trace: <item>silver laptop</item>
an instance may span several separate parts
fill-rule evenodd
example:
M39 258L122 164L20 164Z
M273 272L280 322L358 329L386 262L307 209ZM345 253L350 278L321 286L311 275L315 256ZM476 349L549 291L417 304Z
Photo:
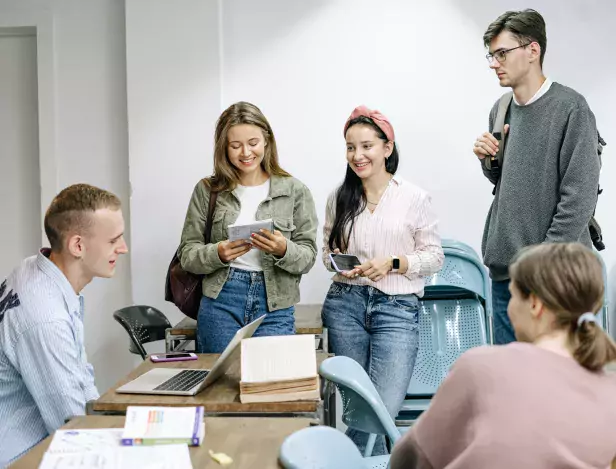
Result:
M211 370L195 369L182 369L161 367L150 370L134 380L122 386L115 391L118 393L177 395L191 396L199 392L222 376L233 362L242 339L251 337L264 319L265 314L239 330L227 346L214 365Z

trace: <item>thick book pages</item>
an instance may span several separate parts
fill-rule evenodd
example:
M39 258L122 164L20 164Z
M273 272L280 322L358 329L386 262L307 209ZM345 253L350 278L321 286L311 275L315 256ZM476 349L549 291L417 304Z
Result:
M240 394L240 401L243 403L252 403L275 402L305 401L308 400L320 400L320 392L317 385L317 388L312 390L306 391L287 393L266 393L244 394Z
M240 398L241 402L273 402L320 399L314 335L297 335L263 337L244 339L241 345L241 367Z
M124 431L122 437L122 444L127 446L138 445L185 444L192 446L200 446L205 435L205 425L203 420L204 412L204 407L165 407L129 406L127 410Z

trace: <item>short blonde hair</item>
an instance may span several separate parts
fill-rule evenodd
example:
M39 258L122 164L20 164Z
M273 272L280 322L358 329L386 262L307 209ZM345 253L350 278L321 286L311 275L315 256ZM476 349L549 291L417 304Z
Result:
M76 184L63 189L53 200L46 212L44 220L44 228L52 250L59 253L63 250L64 237L71 232L86 232L91 224L90 215L97 210L106 208L117 210L122 206L119 198L111 192L86 184Z
M593 251L579 243L547 243L523 249L518 255L510 267L510 278L524 299L532 294L541 300L555 315L557 328L567 330L574 357L581 365L590 370L597 371L616 359L616 345L608 335L595 322L582 322L578 327L578 319L586 312L597 313L602 306L604 297L604 284L602 263Z

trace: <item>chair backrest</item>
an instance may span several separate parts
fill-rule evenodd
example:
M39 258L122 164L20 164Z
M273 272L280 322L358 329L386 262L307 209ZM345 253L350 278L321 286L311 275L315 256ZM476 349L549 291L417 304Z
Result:
M315 426L300 430L287 437L281 446L279 456L279 461L285 469L369 469L367 465L355 444L344 433L327 426Z
M474 256L479 257L478 253L469 245L463 242L457 240L442 238L441 244L443 248L451 248L460 250Z
M130 338L129 349L131 353L140 354L143 359L147 358L147 353L142 345L149 342L165 339L165 329L172 327L170 323L164 314L155 308L145 305L135 305L123 308L114 312L113 316L116 321L120 323L127 332Z
M455 298L470 297L477 295L486 302L486 307L491 309L491 288L488 273L481 260L474 252L470 253L460 248L443 246L444 260L443 266L439 272L425 278L425 291L424 298Z
M343 406L342 420L349 427L369 433L386 435L394 442L400 438L400 431L396 428L393 418L388 412L381 398L365 370L353 359L343 356L336 356L324 360L319 367L319 374L336 385L341 395Z
M443 300L422 300L420 301L419 322L420 336L418 354L407 394L409 396L421 396L432 395L447 375L451 367L461 354L471 348L487 344L488 331L486 325L486 317L482 303L477 299Z

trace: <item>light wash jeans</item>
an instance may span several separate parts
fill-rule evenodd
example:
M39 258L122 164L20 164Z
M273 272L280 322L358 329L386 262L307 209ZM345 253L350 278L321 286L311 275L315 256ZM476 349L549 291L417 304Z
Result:
M494 319L494 344L505 344L516 341L515 333L507 312L511 295L508 288L510 281L507 280L503 281L492 281L492 303Z
M370 377L391 416L395 417L401 408L412 374L418 349L419 337L418 317L419 301L416 295L388 295L371 286L357 286L334 282L331 286L325 300L322 311L323 325L327 327L330 352L352 358L364 368ZM347 434L363 453L368 439L368 433L349 428ZM376 456L388 453L384 437L378 436L372 454Z
M219 294L218 298L214 300L206 296L202 297L198 314L197 333L197 352L202 353L222 353L238 330L261 316L266 315L266 317L255 332L252 337L280 335L290 335L295 333L294 307L268 312L263 272L253 272L231 268L228 278Z

